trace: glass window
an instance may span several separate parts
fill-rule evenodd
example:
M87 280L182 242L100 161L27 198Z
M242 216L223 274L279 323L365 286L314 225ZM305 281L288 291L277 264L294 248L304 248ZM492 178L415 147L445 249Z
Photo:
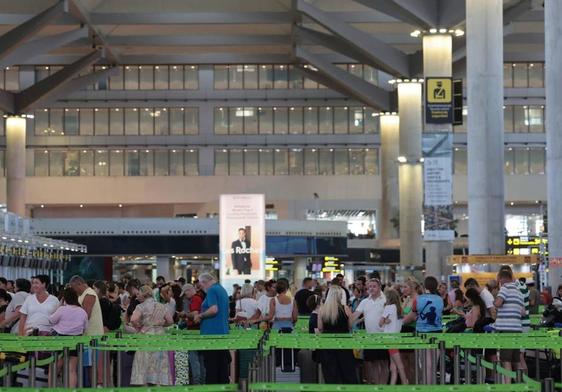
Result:
M123 110L119 108L109 109L110 125L109 123L110 131L110 135L123 135L124 131L124 121Z
M503 113L504 111L504 128L505 132L512 132L514 131L513 110L513 106L509 105L508 106L504 106Z
M185 114L185 135L198 135L199 131L199 127L198 108L196 107L191 107L189 108L185 108L184 112Z
M94 150L82 150L80 153L80 176L94 176Z
M466 133L467 131L467 112L468 114L467 106L463 106L462 113L462 124L456 125L453 128L454 132L461 133Z
M368 65L363 65L363 69L364 75L363 77L365 81L374 85L378 85L378 73L376 69Z
M274 134L287 134L288 130L288 107L273 107L274 115Z
M514 132L528 132L529 129L528 110L527 106L521 106L513 106L514 116Z
M229 152L229 175L234 176L242 176L244 167L243 166L243 151L240 149L230 149Z
M140 135L154 135L154 119L157 114L156 109L150 108L145 108L140 111ZM157 113L160 115L160 112Z
M272 89L273 87L273 66L271 65L260 65L259 68L259 88L262 89Z
M169 124L168 119L168 108L154 108L154 134L159 135L168 135Z
M123 67L119 66L115 72L114 70L115 73L110 76L109 81L109 88L112 90L123 90L124 76L123 71ZM98 89L103 89L103 82L98 84Z
M94 128L93 109L82 108L80 111L80 135L84 135L88 136L94 134Z
M168 66L164 65L154 66L154 88L157 90L165 90L169 89L168 78Z
M170 160L169 167L170 172L169 173L170 176L184 176L184 169L183 150L171 150L169 157Z
M198 66L194 65L184 66L184 88L188 90L197 90L199 87L199 74L198 70L199 70Z
M257 111L255 107L244 107L243 109L244 115L243 120L244 118L244 134L258 134L258 122Z
M93 87L94 89L99 90L108 90L109 82L109 77L105 78L97 81ZM106 69L105 66L93 66L94 72L96 72L100 70ZM121 66L120 68L122 69L114 72L119 72L122 74L123 71ZM118 89L123 89L123 86L121 82L121 87ZM117 90L117 85L116 88Z
M219 107L214 109L214 122L215 134L228 134L228 108Z
M318 83L310 79L305 77L304 80L304 89L318 89Z
M244 89L257 89L258 87L258 69L257 65L244 65Z
M49 151L49 176L63 176L64 167L65 153L62 151Z
M16 91L20 90L19 79L19 68L17 67L7 67L4 72L5 82L5 90L10 91Z
M139 154L138 150L125 150L125 176L140 176L140 169Z
M294 66L290 65L289 68L289 88L292 89L301 89L304 87L304 83L302 75L297 71L296 71Z
M348 68L348 70L351 74L360 78L363 79L363 68L361 64L350 64Z
M139 150L139 176L154 176L154 154L153 150Z
M379 174L378 155L378 149L368 148L370 149L365 149L365 174L370 175L375 175Z
M304 113L304 132L307 134L318 134L318 107L307 107Z
M514 85L512 85L516 88L524 88L528 87L528 77L527 64L525 63L516 63L514 64L513 65L513 73Z
M70 109L68 108L64 110L64 135L79 135L79 119L80 109Z
M244 175L249 176L256 176L259 174L258 159L259 161L258 154L258 150L252 149L244 150Z
M184 108L169 108L170 115L169 113L170 118L169 123L170 131L170 135L183 135L184 131Z
M544 63L531 63L528 68L529 76L529 87L534 88L540 88L544 87Z
M275 65L274 68L274 88L277 89L287 89L288 87L288 66L286 65Z
M349 111L349 132L352 134L360 134L364 133L363 126L364 126L363 107L351 107Z
M513 174L514 170L514 152L512 148L508 148L504 153L504 174L509 175Z
M124 158L123 157L124 155L122 150L110 150L109 157L109 164L110 168L109 175L112 176L124 176L124 167L123 162Z
M319 107L319 134L333 134L333 111L331 107L327 106L328 107Z
M543 108L540 106L529 106L528 111L529 109L529 132L540 133L544 132Z
M269 149L259 149L259 175L266 176L270 176L274 174L273 167L273 150Z
M303 159L303 149L297 148L293 148L289 150L289 175L303 175L303 168L304 164Z
M125 108L125 135L139 135L139 117L137 108Z
M334 171L335 175L349 175L349 168L348 149L334 149Z
M224 65L215 65L214 68L214 89L221 90L229 89L228 88L228 66Z
M259 107L258 110L259 132L261 134L273 134L273 107Z
M169 86L170 90L181 90L184 88L183 75L183 66L174 65L169 67Z
M169 165L168 150L154 150L154 176L169 176Z
M457 174L467 174L467 150L465 149L455 148L454 151L454 173Z
M514 171L516 175L525 175L529 174L529 151L526 149L514 149L515 155L514 153L515 159L515 169Z
M348 134L348 107L334 107L334 130L336 134Z
M50 117L50 125L51 133L57 135L64 135L63 114L63 109L50 109L49 113ZM52 132L55 131L54 133Z
M529 152L530 174L536 174L541 175L545 174L545 150L542 148L531 148Z
M511 63L504 63L503 68L504 88L512 88L513 86L513 67Z
M185 175L190 176L198 176L199 174L199 169L198 171L199 166L198 161L198 150L191 149L185 151Z
M229 107L229 135L239 135L243 134L243 127L244 111L242 107Z
M35 69L35 81L36 83L48 77L50 73L49 72L49 66L36 66ZM4 78L2 77L2 80L1 79L3 90L4 88ZM4 72L2 72L3 77L4 76Z
M290 174L288 169L289 165L288 150L286 149L276 149L274 155L274 169L275 175L282 175L284 176Z
M40 109L35 111L34 115L34 119L35 135L41 136L45 136L50 134L49 123L49 109Z
M125 66L124 72L125 74L125 82L124 82L126 91L127 90L138 90L139 88L139 71L138 66Z
M43 176L41 177L49 176L49 154L47 150L34 150L34 175L37 176Z
M303 134L303 107L290 107L289 112L289 130L291 134Z
M214 172L215 176L227 176L228 174L228 151L226 150L215 150L215 163Z
M364 121L365 133L370 134L378 133L378 125L379 123L378 119L378 115L375 111L375 110L369 107L365 107L364 110Z
M96 150L95 153L95 166L94 170L95 172L95 176L108 176L109 172L108 157L108 151L106 150Z
M229 77L229 84L228 88L231 89L242 89L243 85L244 69L242 65L230 65L229 67L228 65Z
M94 119L95 131L95 135L108 135L108 124L109 120L108 109L102 108L94 108Z
M319 152L319 175L333 175L334 171L333 166L333 149L321 149Z
M304 175L318 175L318 149L304 149Z
M79 150L74 150L72 151L66 151L64 154L65 158L64 159L64 176L80 176L80 165Z
M350 169L350 175L363 175L365 171L365 151L362 149L349 149Z
M150 90L154 89L154 68L153 66L143 65L144 66L139 66L139 86L141 90Z

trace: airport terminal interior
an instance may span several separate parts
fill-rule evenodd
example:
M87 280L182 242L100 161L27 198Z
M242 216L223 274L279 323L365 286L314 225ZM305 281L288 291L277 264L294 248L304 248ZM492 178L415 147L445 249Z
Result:
M562 392L562 0L0 0L0 221L0 390L56 391L98 388L105 391L220 392L368 392L477 392Z

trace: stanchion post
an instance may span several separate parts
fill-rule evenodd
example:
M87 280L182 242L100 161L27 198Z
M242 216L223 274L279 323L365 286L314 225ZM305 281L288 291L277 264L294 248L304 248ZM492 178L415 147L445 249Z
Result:
M460 346L456 345L455 344L453 351L453 369L454 374L453 376L455 386L460 384Z
M440 383L441 385L445 385L446 379L446 353L445 342L440 340L439 345L439 351L440 363L439 361Z
M545 378L543 381L543 387L542 391L545 392L554 392L554 380L551 378Z
M479 384L484 384L485 380L485 374L484 370L482 366L482 354L476 354L476 383Z
M540 351L538 348L534 350L535 352L535 379L538 381L540 381L541 377L540 376ZM522 354L525 355L525 354L526 353Z
M77 360L77 384L78 388L82 388L84 383L84 350L84 344L82 343L78 343L76 348L78 357Z
M494 360L493 364L494 380L495 384L500 384L502 380L502 377L499 371L499 360Z
M35 353L30 356L29 378L29 387L34 388L36 387L36 363L37 359L36 358Z
M523 369L517 369L516 372L516 383L523 383L523 377L524 373Z
M427 360L429 355L429 352L427 348L422 350L421 351L421 384L424 385L428 384L427 373L426 368L427 370L428 365L429 365Z
M117 384L116 387L121 387L122 383L121 373L122 371L122 356L125 352L117 350L116 355L116 371L117 375L116 376L116 380ZM116 338L120 339L123 335L122 331L117 331L116 336ZM199 354L194 354L197 355Z
M92 359L91 363L92 367L91 375L92 375L90 384L92 388L96 388L97 384L97 376L98 372L97 365L97 340L93 338L90 342L91 357Z
M4 377L4 387L9 388L11 385L11 380L12 374L11 376L12 370L12 365L11 363L7 363L5 367L6 371L6 375Z
M420 349L414 349L414 381L416 385L420 384L420 373L419 369L420 365Z
M70 363L69 348L64 346L63 351L63 384L65 388L69 388L70 384Z
M468 349L464 349L464 365L465 367L464 372L465 384L470 386L471 382L471 366L469 358L470 350Z
M48 380L48 384L50 388L52 388L56 387L57 374L56 373L57 366L58 356L57 352L53 352L53 355L54 359L48 366L49 373Z
M429 352L430 352L431 364L433 370L431 373L429 382L433 385L437 384L437 365L439 357L437 353L437 349L432 348ZM431 344L435 345L436 343L436 338L433 337L429 339Z
M270 358L270 382L275 382L276 376L276 365L275 348L273 347L271 347Z

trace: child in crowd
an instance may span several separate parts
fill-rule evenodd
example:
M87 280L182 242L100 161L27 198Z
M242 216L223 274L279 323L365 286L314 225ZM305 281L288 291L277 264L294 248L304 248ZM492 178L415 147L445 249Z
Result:
M403 314L401 304L400 296L398 292L391 288L387 288L384 292L386 299L386 301L382 316L379 323L380 327L384 328L384 333L398 333L401 331ZM405 385L409 383L405 372L404 365L401 358L399 350L395 349L390 349L389 351L390 359L391 385L396 385L398 375L399 373L402 385Z

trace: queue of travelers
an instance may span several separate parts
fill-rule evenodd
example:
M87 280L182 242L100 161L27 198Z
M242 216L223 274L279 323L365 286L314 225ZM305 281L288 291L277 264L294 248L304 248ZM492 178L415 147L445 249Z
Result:
M125 277L121 282L87 281L79 276L73 276L65 287L50 287L49 276L42 275L10 282L0 277L0 328L2 332L21 335L98 336L120 329L125 333L155 335L165 334L167 327L200 331L200 335L227 335L231 327L268 329L288 333L293 330L299 316L309 316L309 333L347 334L362 328L368 333L397 333L402 332L443 333L443 314L456 315L457 319L447 324L445 329L450 332L461 332L468 328L479 334L490 328L498 332L526 332L530 327L529 314L536 314L541 297L532 281L516 280L510 267L504 266L498 271L497 280L490 280L483 287L474 278L450 286L428 275L421 284L412 278L402 283L383 284L378 273L359 277L347 288L341 274L326 284L308 277L303 280L301 288L297 291L286 278L234 285L231 296L211 273L202 273L190 284L182 278L170 283L158 276L155 284ZM85 385L103 385L103 373L112 374L113 384L116 379L116 355L120 355L121 385L161 385L224 384L230 382L230 352L226 350L171 352L148 351L114 353L104 371L102 361L97 361L97 372L92 369L92 352L87 350L83 357ZM414 381L414 353L408 350L316 350L311 359L320 366L324 382L336 384L408 384ZM499 360L506 369L527 369L524 350L499 350ZM70 350L69 387L77 387L78 361L76 350ZM562 313L562 284L549 305ZM438 365L432 362L432 353L428 352L426 371L429 378ZM495 350L486 350L486 358L493 361L496 356ZM58 363L57 372L61 372L62 363Z

